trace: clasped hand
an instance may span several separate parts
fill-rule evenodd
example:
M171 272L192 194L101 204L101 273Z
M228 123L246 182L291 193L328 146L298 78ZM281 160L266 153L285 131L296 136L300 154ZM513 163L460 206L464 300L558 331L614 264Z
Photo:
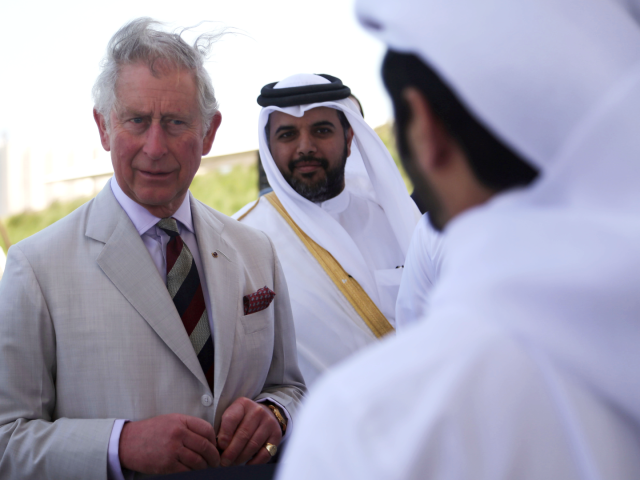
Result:
M266 463L271 457L263 445L268 442L278 446L282 436L280 427L273 413L265 406L243 397L235 400L223 414L217 439L213 426L205 420L187 415L175 414L162 415L145 420L125 423L120 437L119 454L121 466L134 471L147 474L165 474L204 469L210 467L237 465L245 463L252 464Z

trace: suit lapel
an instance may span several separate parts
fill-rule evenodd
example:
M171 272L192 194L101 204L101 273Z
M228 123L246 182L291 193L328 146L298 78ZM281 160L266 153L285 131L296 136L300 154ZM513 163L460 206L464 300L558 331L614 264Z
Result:
M206 379L170 296L141 238L133 224L112 194L109 183L96 198L88 221L86 235L106 244L97 259L98 264L108 278L165 343L203 384L207 385Z
M240 306L240 278L236 258L236 250L225 242L221 235L224 226L213 214L190 195L192 215L200 254L204 270L212 311L214 330L215 365L214 370L214 395L217 401L220 397L229 372L235 339L236 323Z

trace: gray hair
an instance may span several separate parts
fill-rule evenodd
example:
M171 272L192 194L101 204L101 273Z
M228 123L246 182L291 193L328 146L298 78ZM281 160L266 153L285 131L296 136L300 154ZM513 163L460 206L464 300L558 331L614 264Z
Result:
M125 65L140 63L146 63L152 73L158 75L155 63L159 60L166 60L178 68L186 68L193 72L198 94L198 102L205 132L209 129L211 120L219 107L210 77L204 66L212 43L225 33L206 33L198 36L192 47L180 35L190 29L184 29L179 33L170 33L157 29L164 24L147 17L142 17L129 22L119 29L109 42L106 55L101 64L102 71L97 78L92 90L95 108L102 115L109 126L110 113L116 104L116 84L120 68Z

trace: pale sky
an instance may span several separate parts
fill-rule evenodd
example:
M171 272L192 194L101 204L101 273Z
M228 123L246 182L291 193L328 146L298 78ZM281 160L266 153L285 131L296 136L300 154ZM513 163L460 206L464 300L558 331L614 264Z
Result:
M322 1L290 0L257 1L251 0L185 0L169 2L142 0L113 0L109 2L0 0L0 136L5 132L10 141L71 150L84 150L90 146L100 147L97 131L93 121L91 90L109 39L124 22L140 16L148 16L176 27L194 25L205 19L215 22L199 30L234 27L245 35L230 35L214 45L208 66L224 118L211 154L215 155L257 148L257 119L260 108L255 101L262 86L296 73L327 73L341 78L361 100L368 123L375 127L391 118L391 108L380 79L379 68L385 48L360 28L353 13L353 0L326 0Z

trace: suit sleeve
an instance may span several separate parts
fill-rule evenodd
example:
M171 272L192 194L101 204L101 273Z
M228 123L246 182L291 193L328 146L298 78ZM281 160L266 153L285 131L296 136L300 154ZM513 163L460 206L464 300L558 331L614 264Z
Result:
M78 419L56 418L56 331L37 278L27 258L17 245L10 249L6 268L0 288L0 479L106 479L108 443L114 419Z
M295 332L287 285L276 251L270 239L265 235L269 243L273 257L274 284L276 295L274 299L274 348L271 366L262 393L255 398L256 401L269 398L275 401L287 410L291 418L295 418L295 414L306 391L304 380L298 366L296 341Z

